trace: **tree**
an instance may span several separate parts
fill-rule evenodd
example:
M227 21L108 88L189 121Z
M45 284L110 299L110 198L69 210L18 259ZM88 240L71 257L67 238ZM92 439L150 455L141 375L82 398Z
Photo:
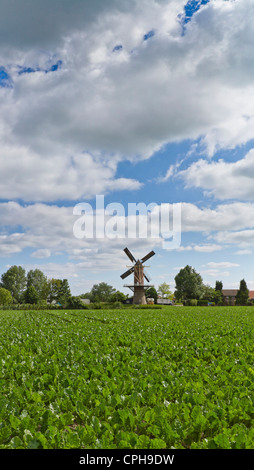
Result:
M123 303L126 299L127 296L123 293L119 291L115 291L117 292L112 293L109 298L110 302L121 302Z
M223 292L222 294L223 285L222 281L218 281L218 279L215 284L215 289L214 302L217 304L222 304L223 302Z
M157 303L158 295L158 294L155 288L153 287L149 287L151 288L147 289L145 294L146 296L146 298L153 298L154 300L155 305Z
M91 292L86 292L88 293L81 294L79 297L82 299L87 299L91 300Z
M62 305L66 305L68 301L69 297L71 297L71 292L68 281L67 279L50 279L48 282L48 299L51 304L54 300L54 302L58 302L62 304Z
M9 268L6 273L3 274L1 278L2 283L2 287L6 289L11 293L12 297L18 301L21 301L22 295L26 287L26 275L25 270L20 266L16 266L16 265Z
M215 290L217 291L221 291L222 293L223 285L222 281L218 281L218 279L215 284Z
M30 304L37 304L37 303L39 299L39 295L37 291L33 285L30 285L26 290L24 294L24 299L25 303Z
M27 288L31 287L32 286L34 287L38 295L38 300L44 300L46 299L48 294L47 283L47 278L41 270L37 269L33 270L30 270L27 274Z
M63 305L65 305L70 297L71 297L71 292L69 284L67 279L63 279L60 283L60 287L58 297L58 301Z
M246 281L243 278L240 282L240 286L238 291L236 295L236 305L246 305L248 301L249 297L249 291L247 287Z
M61 286L61 280L59 279L53 279L55 278L48 280L48 299L50 303L59 301L59 294Z
M79 296L69 296L67 300L67 308L71 308L80 309L84 308L84 304Z
M208 285L203 285L201 290L200 299L203 299L211 302L212 301L216 301L214 300L215 296L215 289Z
M203 281L201 275L197 273L193 267L187 265L179 271L179 272L175 277L175 283L176 287L175 296L178 300L199 299L202 293Z
M170 285L165 282L163 283L162 284L158 286L158 292L159 296L161 296L163 298L169 298L169 296L173 293L170 290Z
M91 292L91 301L94 302L103 302L110 301L111 294L112 295L115 291L115 289L111 286L104 282L99 283L101 284L97 284L92 287Z
M8 305L12 303L12 298L11 294L8 290L4 288L0 288L0 305Z

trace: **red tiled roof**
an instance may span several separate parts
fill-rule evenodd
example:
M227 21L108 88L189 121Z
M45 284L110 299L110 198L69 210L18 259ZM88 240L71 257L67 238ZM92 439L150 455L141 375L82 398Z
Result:
M251 291L250 289L249 294L249 298L251 298L249 299L254 298L254 291L253 290Z
M223 289L222 292L223 296L235 297L237 293L238 290L236 289Z

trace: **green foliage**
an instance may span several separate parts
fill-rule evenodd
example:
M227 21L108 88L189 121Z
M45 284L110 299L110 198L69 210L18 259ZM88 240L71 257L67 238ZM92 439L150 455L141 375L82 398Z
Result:
M79 296L69 296L67 300L67 308L81 309L85 306L84 305Z
M150 288L145 291L146 298L153 298L154 300L155 305L157 303L158 295L158 294L155 288L153 287Z
M203 285L202 288L200 298L200 300L203 299L209 302L214 301L215 297L219 294L211 286L207 285Z
M188 299L185 301L185 305L190 306L197 306L198 302L198 300L196 299ZM207 303L206 304L207 306Z
M1 289L0 287L0 305L8 305L12 303L12 297L10 292L6 289L2 287Z
M168 284L165 282L158 286L158 294L163 298L169 298L170 295L172 295L169 284Z
M48 291L47 278L41 270L37 269L33 270L30 270L27 274L27 289L32 286L36 290L37 294L37 300L45 300L47 299Z
M30 285L26 290L24 294L24 299L25 303L30 304L37 304L37 303L39 299L39 295L37 291L33 285Z
M240 282L240 286L238 291L236 295L236 305L247 305L247 304L249 297L249 291L247 287L246 281L243 278Z
M50 279L48 282L48 298L50 303L54 302L58 302L62 305L67 305L68 300L71 296L71 292L68 281L67 279Z
M67 279L64 279L60 281L60 286L58 294L57 299L62 305L67 305L68 301L68 300L71 296L71 291L69 285L69 283Z
M2 287L6 289L11 293L12 297L18 301L20 301L22 297L22 295L26 287L26 275L25 270L20 266L16 266L16 265L11 267L2 275L1 280Z
M55 278L48 280L48 299L50 303L59 301L60 294L61 290L61 280L59 279L53 279Z
M116 302L120 302L120 304L126 300L127 296L121 292L119 291L115 291L117 292L114 292L110 295L109 300L109 301L114 303Z
M206 299L201 299L197 301L197 305L200 306L207 306L209 301Z
M105 302L110 301L113 294L115 293L115 289L111 286L104 282L99 283L101 284L96 284L92 287L91 292L90 298L91 302L97 302L95 303L101 302Z
M31 311L14 310L0 311L0 335L1 339L0 360L1 375L0 422L0 449L104 449L183 449L251 449L254 445L253 413L254 390L254 307L174 307L129 308L89 310L34 310L30 304Z
M202 278L195 270L192 266L187 265L186 267L181 269L175 277L175 283L176 287L175 296L177 300L198 299L200 298L204 289Z
M218 281L218 279L215 284L215 289L216 291L220 291L221 292L223 288L223 284L222 281Z

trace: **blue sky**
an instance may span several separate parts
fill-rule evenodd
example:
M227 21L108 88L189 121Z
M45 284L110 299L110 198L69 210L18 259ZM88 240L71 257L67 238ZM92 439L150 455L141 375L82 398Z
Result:
M22 265L27 270L39 267L49 277L68 278L74 295L90 290L93 284L104 281L125 292L120 276L129 262L122 249L127 245L137 258L153 249L157 255L150 260L149 273L155 286L167 281L174 290L174 278L181 267L190 264L201 274L205 283L214 286L216 280L222 280L225 288L237 288L241 279L245 278L249 288L254 290L254 277L250 260L253 252L254 166L254 91L253 74L254 4L249 0L212 0L208 1L152 0L148 8L146 0L122 0L62 2L61 7L47 0L34 3L29 0L21 8L18 0L11 3L4 0L0 20L3 42L0 54L0 96L2 112L0 116L1 177L0 211L1 217L0 240L0 275L13 264ZM162 240L148 238L75 239L72 228L77 219L72 208L80 202L88 202L96 211L96 195L105 195L105 204L122 203L128 221L128 203L181 204L182 214L181 246L171 250L163 249Z

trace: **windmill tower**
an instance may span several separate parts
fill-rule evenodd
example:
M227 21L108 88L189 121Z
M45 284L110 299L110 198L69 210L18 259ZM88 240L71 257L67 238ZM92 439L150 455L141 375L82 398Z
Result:
M133 304L146 304L145 290L153 286L150 284L144 284L144 278L147 282L151 282L149 278L145 272L143 263L156 254L153 250L150 252L140 260L136 260L128 248L126 248L122 251L124 251L133 264L126 272L121 275L121 278L124 279L134 272L134 284L123 285L129 288L134 292Z

